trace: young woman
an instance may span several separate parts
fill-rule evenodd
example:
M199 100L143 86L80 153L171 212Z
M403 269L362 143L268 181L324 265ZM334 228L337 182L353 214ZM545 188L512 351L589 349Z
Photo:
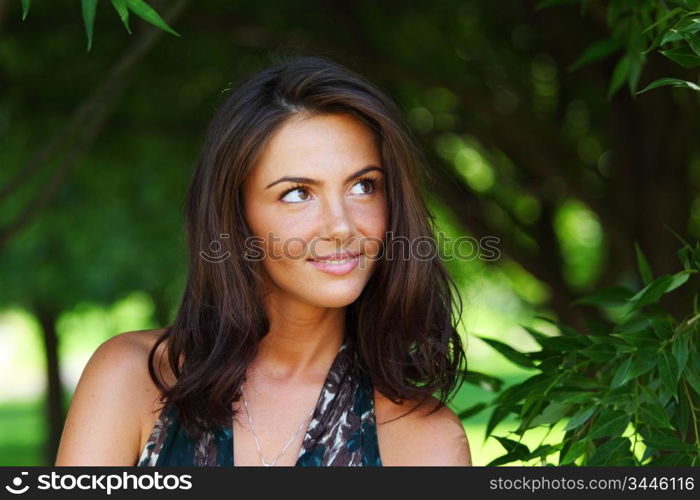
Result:
M189 251L188 280L175 322L164 330L123 333L102 344L87 363L71 404L55 465L193 465L197 466L264 465L364 466L393 465L471 465L469 445L459 418L444 404L460 382L465 363L464 350L453 321L453 305L461 306L458 291L437 255L426 258L425 243L432 241L432 217L419 195L424 167L420 153L392 101L359 75L323 57L296 57L281 61L247 78L234 89L214 116L187 196L185 218Z

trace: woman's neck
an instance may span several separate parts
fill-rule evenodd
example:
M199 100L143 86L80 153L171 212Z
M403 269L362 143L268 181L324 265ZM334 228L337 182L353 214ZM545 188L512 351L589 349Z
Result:
M332 309L315 307L292 300L283 301L270 297L265 303L270 325L269 333L262 339L258 355L249 368L249 374L264 377L271 380L288 381L295 379L323 380L344 339L345 308Z

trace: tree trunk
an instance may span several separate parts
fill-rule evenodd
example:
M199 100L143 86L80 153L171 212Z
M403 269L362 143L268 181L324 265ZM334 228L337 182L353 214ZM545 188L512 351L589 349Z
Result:
M45 351L47 374L46 422L49 433L44 452L44 463L51 465L55 462L57 452L64 423L65 416L62 399L62 386L59 368L58 347L58 338L55 325L58 317L58 311L51 307L44 304L35 305L34 311L42 328Z

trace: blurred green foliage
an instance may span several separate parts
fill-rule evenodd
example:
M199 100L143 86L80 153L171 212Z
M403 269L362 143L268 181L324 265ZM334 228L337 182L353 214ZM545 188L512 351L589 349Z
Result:
M528 452L510 442L505 429L547 409L545 396L532 396L527 408L510 408L482 447L478 437L487 426L484 409L502 401L523 380L546 366L533 355L527 368L493 356L492 346L525 363L515 352L536 352L538 339L516 325L522 324L553 339L602 336L601 326L620 319L613 309L572 307L573 301L596 290L640 290L650 284L651 271L639 272L635 241L646 251L644 268L675 276L676 245L664 227L700 239L700 119L694 62L699 7L695 1L486 1L470 0L329 3L314 1L231 2L222 0L147 2L181 36L176 38L142 21L146 13L130 0L111 2L119 17L96 2L64 0L34 3L25 22L29 1L0 3L0 309L29 312L37 321L14 336L31 349L32 366L46 371L49 382L40 400L0 412L6 434L0 434L2 462L11 464L23 439L29 448L49 443L46 453L26 452L34 463L50 463L66 405L59 396L100 341L123 330L165 326L172 318L184 283L185 259L180 212L184 193L209 118L233 83L269 63L271 54L306 53L327 55L369 77L398 102L428 161L423 191L447 236L497 239L498 259L447 260L466 300L462 332L468 341L469 380L451 404L464 418L478 465L497 458L503 445L514 462L544 460L571 440L572 430L563 431L578 402L563 414L555 405L542 417L558 424L525 429L517 440ZM691 308L698 280L691 280L658 300L678 326ZM627 346L623 340L607 347L615 352L609 368L624 366ZM574 461L587 462L607 437L597 438ZM672 426L678 417L673 397L662 406ZM640 448L634 463L657 461L662 450L646 458ZM611 384L613 373L589 375L591 380ZM583 432L601 416L593 413L575 431ZM635 97L639 82L659 89ZM642 377L660 377L657 366ZM665 385L650 388L658 397ZM0 343L11 335L0 329ZM620 409L598 405L596 411ZM629 459L622 446L615 452Z

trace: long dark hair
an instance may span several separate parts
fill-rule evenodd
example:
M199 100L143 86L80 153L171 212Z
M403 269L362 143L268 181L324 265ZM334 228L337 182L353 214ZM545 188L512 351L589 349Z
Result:
M349 113L366 124L375 136L385 169L390 234L409 242L434 238L434 219L420 193L426 162L395 104L371 83L343 66L322 57L300 56L281 58L272 65L248 77L231 91L211 120L200 157L187 194L184 213L189 259L187 284L175 319L151 349L148 361L149 374L161 392L161 403L169 402L177 406L183 426L193 436L231 422L233 402L238 400L247 369L270 327L262 301L261 262L242 258L246 239L251 236L244 217L240 187L258 159L273 131L296 112L316 114ZM361 365L379 392L397 404L411 399L422 402L439 391L438 403L432 411L439 409L462 383L462 370L466 369L465 352L455 326L461 320L462 306L458 290L439 257L429 259L397 258L394 246L385 243L385 250L363 292L346 310L346 334L350 335ZM167 388L153 368L156 348L166 339L169 364L177 382ZM217 262L201 257L215 240L230 257Z

